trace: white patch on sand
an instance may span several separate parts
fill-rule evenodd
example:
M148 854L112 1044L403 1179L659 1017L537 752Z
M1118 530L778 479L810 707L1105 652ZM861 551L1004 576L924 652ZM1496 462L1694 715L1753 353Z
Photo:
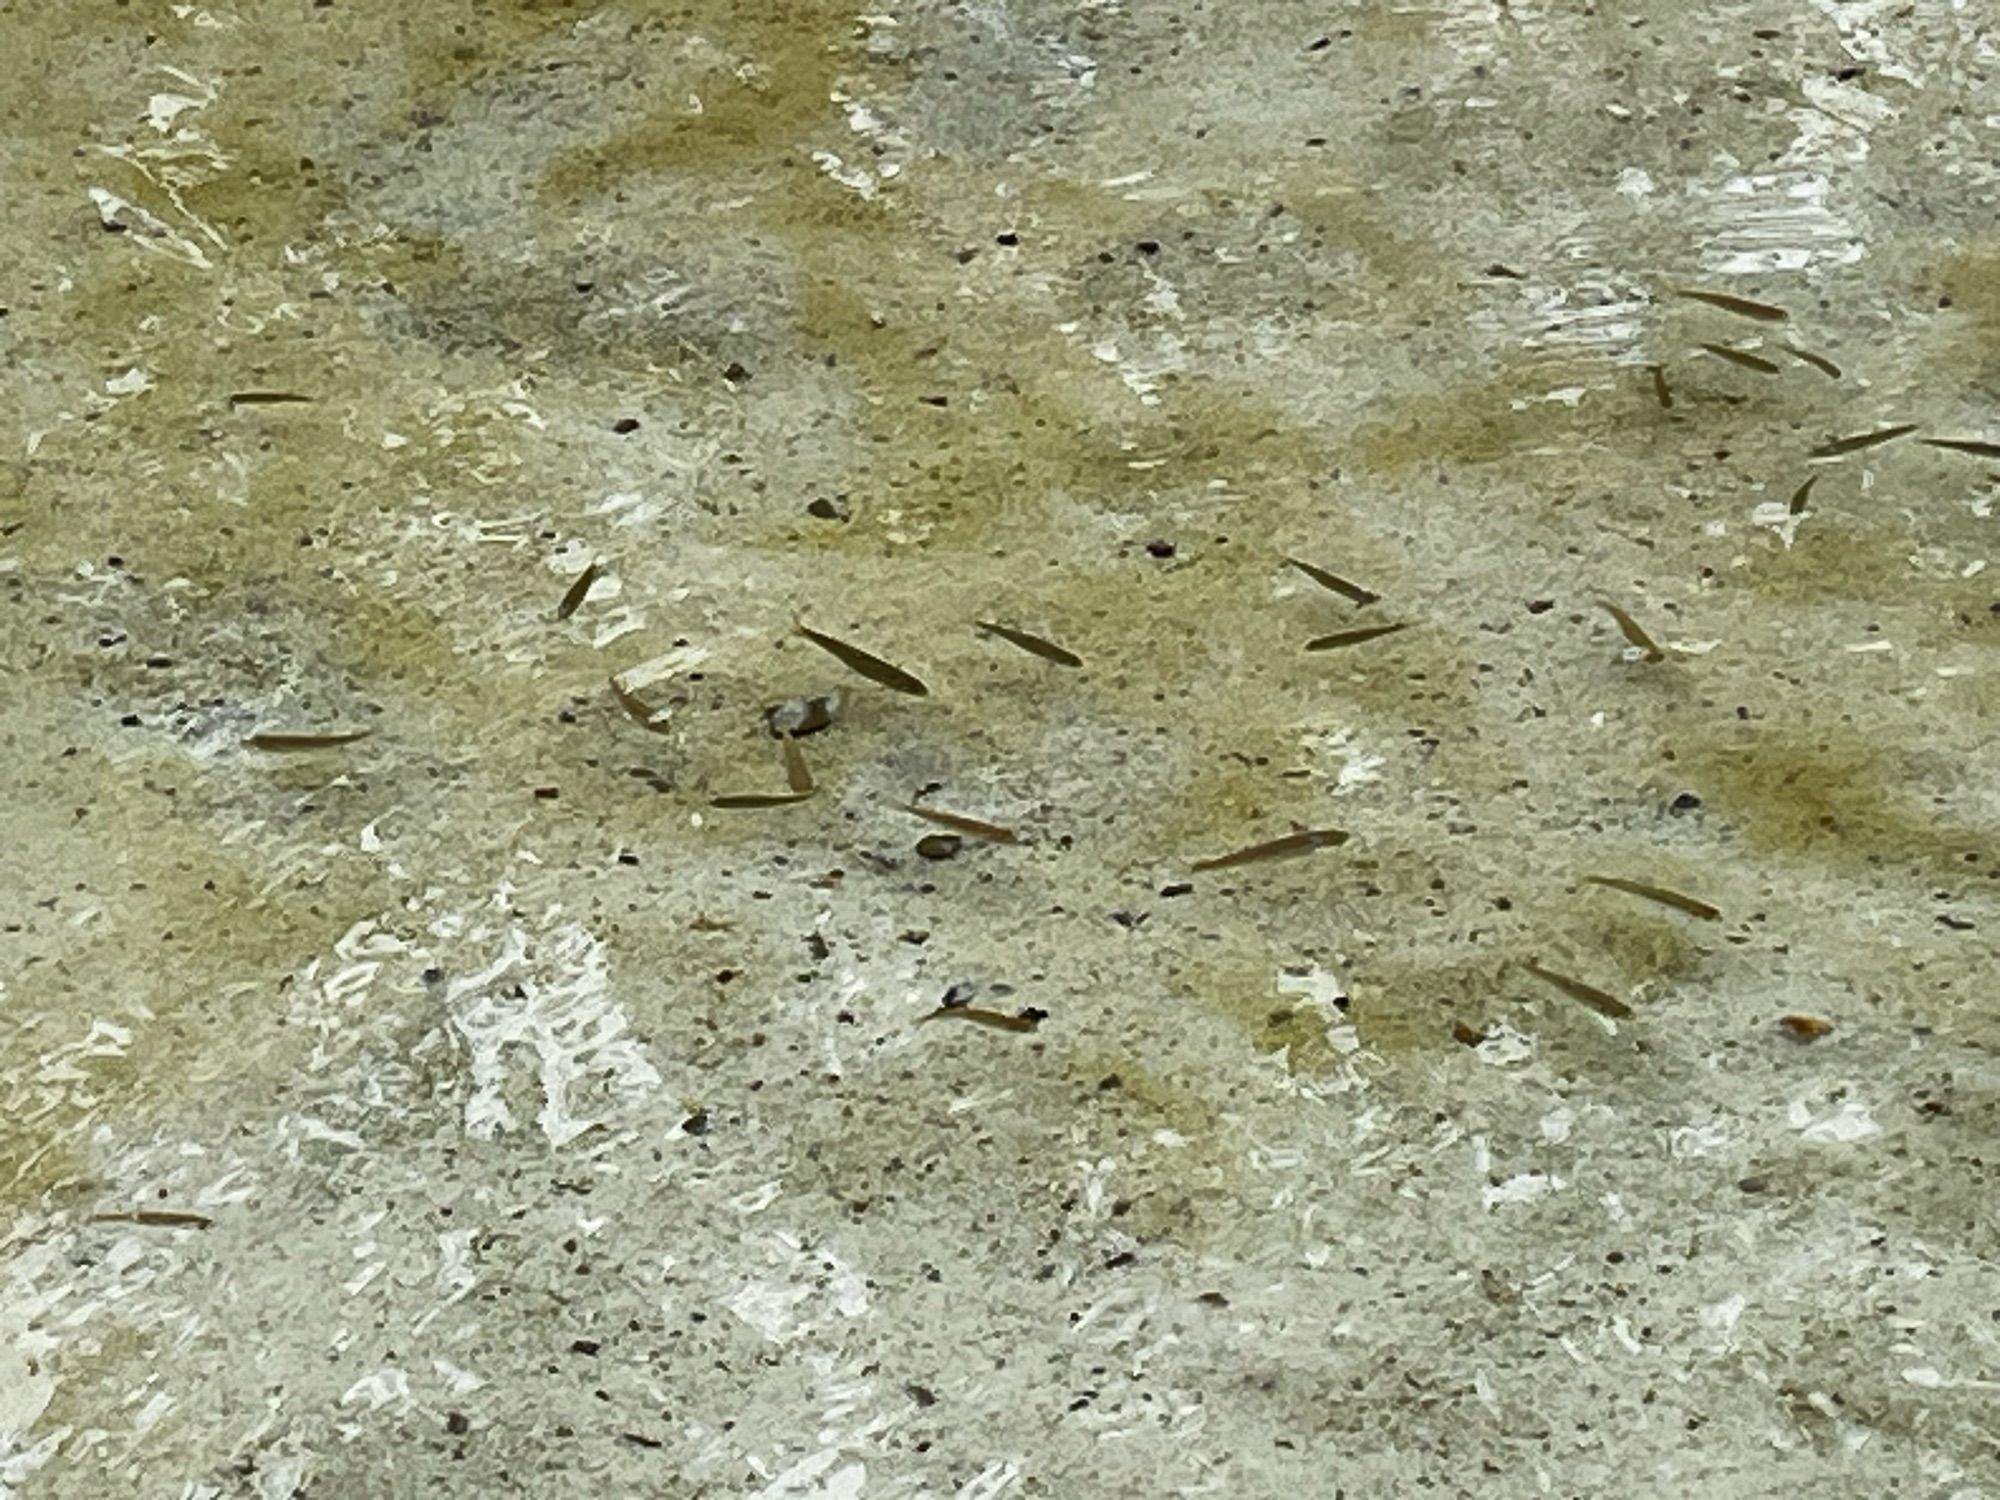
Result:
M1567 1184L1565 1179L1557 1175L1540 1173L1521 1173L1513 1176L1498 1184L1487 1186L1482 1193L1483 1204L1489 1211L1501 1206L1533 1202L1562 1190Z
M1811 1105L1802 1099L1790 1105L1787 1122L1808 1142L1827 1144L1850 1144L1881 1134L1881 1127L1866 1104L1848 1099L1827 1114L1816 1116Z
M800 1236L784 1230L744 1236L742 1243L747 1256L760 1250L771 1274L749 1280L724 1301L730 1313L774 1343L787 1343L810 1334L832 1315L851 1321L865 1316L871 1308L866 1279L824 1247L807 1250Z
M1491 1066L1506 1067L1519 1065L1530 1059L1536 1050L1533 1039L1503 1023L1496 1023L1489 1027L1483 1039L1474 1048L1475 1055L1481 1062Z
M481 970L451 980L444 1001L452 1026L469 1051L472 1092L464 1107L467 1131L477 1138L492 1138L519 1125L505 1095L514 1074L524 1063L538 1078L542 1100L537 1120L552 1145L565 1145L603 1121L579 1111L580 1096L590 1092L627 1102L652 1092L661 1081L640 1043L628 1034L625 1012L612 996L605 947L580 924L570 923L534 937L518 924L509 926L501 939L501 951Z

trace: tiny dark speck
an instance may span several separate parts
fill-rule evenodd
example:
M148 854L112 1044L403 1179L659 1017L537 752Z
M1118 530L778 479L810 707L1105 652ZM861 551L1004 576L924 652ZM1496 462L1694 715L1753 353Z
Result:
M934 1392L927 1387L919 1384L912 1384L905 1387L907 1392L919 1407L927 1408L936 1404L939 1399Z
M1527 607L1528 611L1533 614L1545 613L1554 607L1554 601L1545 599L1536 599L1528 602Z
M751 377L751 372L739 362L732 361L722 372L723 378L733 384L741 384L748 381Z
M1160 249L1160 244L1156 240L1147 239L1136 242L1135 248L1141 255L1152 256L1158 254Z
M1005 231L995 235L995 243L1007 247L1019 246L1020 241L1018 233L1011 231Z
M1691 792L1682 792L1674 797L1670 805L1670 811L1677 813L1683 813L1699 809L1703 805L1700 797Z
M1194 888L1192 884L1187 882L1179 882L1162 887L1158 895L1164 897L1176 897L1191 893Z
M533 791L533 796L539 800L556 800L559 796L559 789L553 786L537 787Z
M462 1412L454 1411L447 1414L446 1419L446 1430L453 1435L462 1435L468 1432L470 1427L469 1418Z
M706 1135L710 1127L709 1113L705 1110L698 1110L681 1123L683 1133L694 1136Z
M616 434L625 435L637 430L640 424L636 418L627 417L619 419L612 424L611 430Z
M1134 1264L1138 1258L1134 1252L1126 1251L1112 1256L1104 1262L1104 1269L1115 1269Z
M1156 539L1146 543L1146 550L1149 555L1157 559L1163 559L1172 558L1176 552L1175 544L1164 540Z
M599 1341L579 1338L573 1341L571 1348L571 1352L589 1356L595 1356L599 1353L601 1346Z

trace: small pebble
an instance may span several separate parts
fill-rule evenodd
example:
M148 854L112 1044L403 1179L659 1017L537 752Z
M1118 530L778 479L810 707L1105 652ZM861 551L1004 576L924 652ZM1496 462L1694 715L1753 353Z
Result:
M953 834L934 834L921 837L915 845L916 852L927 860L940 861L952 858L961 850L964 841L960 836Z
M841 703L840 695L836 692L820 696L794 698L765 708L763 717L772 738L781 739L787 735L802 737L827 729L835 722Z

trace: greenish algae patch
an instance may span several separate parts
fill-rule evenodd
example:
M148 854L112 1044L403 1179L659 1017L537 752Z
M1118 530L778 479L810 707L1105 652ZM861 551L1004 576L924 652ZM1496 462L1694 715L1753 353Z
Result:
M1456 957L1421 951L1375 954L1356 960L1348 980L1351 993L1350 1018L1365 1048L1385 1058L1443 1052L1453 1049L1452 1024L1460 1021L1476 1029L1490 1019L1503 1019L1505 957L1495 953L1472 953Z
M679 23L691 33L711 39L723 54L694 89L701 102L698 112L681 96L636 116L603 142L572 150L551 166L541 185L548 204L574 204L612 193L628 177L655 173L734 172L771 163L815 128L839 120L830 98L854 44L856 13L851 6L816 0L770 8L746 7L706 0L688 7Z
M1848 871L1915 866L1957 872L1964 854L1992 847L1996 831L1920 812L1922 764L1892 754L1891 748L1854 730L1772 724L1678 745L1678 774L1700 789L1714 814L1739 832L1751 851L1761 856L1799 857Z
M1078 1097L1079 1116L1089 1149L1118 1161L1117 1190L1130 1204L1118 1225L1143 1242L1162 1242L1197 1251L1230 1230L1225 1220L1242 1181L1242 1145L1220 1107L1202 1090L1162 1072L1154 1062L1085 1045L1066 1050L1063 1063ZM1169 1131L1178 1145L1159 1145L1156 1132Z
M1990 240L1964 245L1943 259L1934 270L1935 281L1951 300L1950 313L1940 315L1941 326L1962 331L1968 357L1979 367L1990 370L2000 359L2000 244Z

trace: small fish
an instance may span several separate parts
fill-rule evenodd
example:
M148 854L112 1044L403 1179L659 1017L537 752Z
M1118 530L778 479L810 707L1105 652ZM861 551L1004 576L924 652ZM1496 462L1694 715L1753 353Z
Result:
M90 1216L90 1223L128 1223L141 1226L207 1229L215 1222L206 1215L189 1211L167 1210L136 1210L97 1213Z
M795 738L787 735L782 742L784 762L788 785L793 793L806 794L815 790L815 784L802 752Z
M1599 600L1595 602L1612 617L1629 643L1644 652L1646 661L1656 663L1665 659L1664 651L1629 613L1619 606L1608 601Z
M780 794L727 794L710 798L710 805L718 809L749 810L769 809L794 805L809 799L811 792L794 792Z
M1242 848L1223 855L1197 860L1190 867L1196 871L1230 868L1265 861L1299 856L1324 848L1337 846L1346 842L1350 835L1342 829L1300 830L1288 835Z
M1696 898L1643 882L1613 876L1585 875L1585 882L1616 890L1664 904L1705 920L1717 920L1722 915L1719 909Z
M1342 578L1322 568L1296 558L1286 557L1286 562L1326 589L1346 598L1358 606L1365 606L1376 601L1381 597L1376 593Z
M1036 1031L1045 1013L1031 1007L1017 1014L1010 1014L985 1008L965 1005L939 1007L920 1018L918 1024L941 1019L959 1019L995 1029L1017 1033L1027 1033Z
M574 614L584 601L594 583L603 574L600 565L594 560L577 577L564 593L556 609L555 618L559 621L566 620Z
M1839 379L1843 376L1840 367L1823 355L1787 343L1780 346L1790 355L1816 368L1831 378Z
M1965 438L1923 438L1918 441L1925 445L1988 459L2000 459L2000 442Z
M232 406L274 405L287 404L304 404L313 402L316 398L304 394L282 391L251 390L231 393L228 399Z
M1834 1030L1833 1023L1820 1017L1795 1013L1781 1016L1775 1024L1781 1030L1794 1039L1803 1042L1815 1041Z
M1354 628L1336 632L1309 640L1304 649L1310 652L1337 649L1360 644L1401 631L1409 627L1407 622L1394 623Z
M250 748L272 753L286 753L303 752L346 745L368 737L373 731L364 729L343 732L311 733L260 731L248 736L243 743Z
M1013 844L1020 842L1018 835L1014 830L966 815L911 803L904 805L904 810L934 824L996 843Z
M826 651L851 670L887 688L914 696L928 696L929 689L918 678L869 652L800 624L795 624L795 633Z
M1788 505L1789 515L1797 516L1805 511L1811 491L1816 484L1819 474L1814 474L1802 483L1791 496Z
M1662 366L1654 365L1650 368L1654 396L1659 405L1664 409L1672 409L1674 404L1673 397Z
M1603 1016L1614 1019L1629 1019L1634 1013L1629 1005L1604 991L1581 981L1549 970L1532 960L1522 960L1521 964L1528 972Z
M1675 288L1676 295L1703 303L1754 320L1770 322L1783 322L1789 319L1786 309L1727 293L1695 288Z
M1775 376L1782 373L1779 365L1759 355L1729 346L1702 342L1698 347L1704 351L1742 367L1766 375Z
M1049 661L1066 667L1079 668L1084 665L1082 657L1044 638L1023 630L996 623L979 621L974 623L980 631L1007 641L1025 651Z
M619 704L629 716L642 727L653 733L668 733L667 722L655 719L655 711L640 698L621 684L615 676L608 680L610 688Z
M1814 459L1838 456L1877 446L1916 431L1918 423L1896 425L1861 434L1857 434L1832 440L1810 451L1807 456Z

